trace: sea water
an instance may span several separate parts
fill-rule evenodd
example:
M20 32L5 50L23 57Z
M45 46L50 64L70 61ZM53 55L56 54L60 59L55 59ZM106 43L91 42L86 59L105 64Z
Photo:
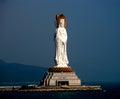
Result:
M0 92L0 99L120 99L120 83L103 83L102 85L101 83L101 87L104 89L101 91L66 91L62 92L64 91L58 92Z

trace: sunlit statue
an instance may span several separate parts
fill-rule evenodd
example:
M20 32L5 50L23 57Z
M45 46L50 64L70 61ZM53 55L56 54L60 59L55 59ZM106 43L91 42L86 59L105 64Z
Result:
M67 38L66 23L66 17L62 14L57 14L56 17L56 24L57 26L55 38L56 48L56 53L55 60L58 68L59 67L68 67L69 62L67 56L67 48L66 50L67 44Z

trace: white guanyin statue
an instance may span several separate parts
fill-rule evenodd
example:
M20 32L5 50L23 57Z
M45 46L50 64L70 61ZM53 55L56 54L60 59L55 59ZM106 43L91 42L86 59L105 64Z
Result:
M57 26L55 39L56 47L56 53L55 60L58 68L59 67L68 67L69 62L67 56L67 48L66 50L67 44L67 38L66 23L66 19L64 15L62 14L57 14L56 17Z

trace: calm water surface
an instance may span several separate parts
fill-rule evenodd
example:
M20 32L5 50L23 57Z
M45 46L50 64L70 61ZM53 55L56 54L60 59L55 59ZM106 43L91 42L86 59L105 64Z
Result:
M120 84L110 83L108 83L110 84L106 83L101 85L104 90L102 91L72 91L66 92L68 91L64 92L0 92L0 99L120 99Z

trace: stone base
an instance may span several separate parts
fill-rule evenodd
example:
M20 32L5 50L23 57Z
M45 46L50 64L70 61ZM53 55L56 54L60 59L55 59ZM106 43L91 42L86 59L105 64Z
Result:
M49 70L44 77L42 81L42 85L47 86L57 86L66 85L70 86L73 85L74 86L81 85L81 81L78 77L75 72L73 72L71 67L51 67L53 68L49 68Z
M59 67L55 66L48 69L50 70L47 71L52 72L72 72L72 68L70 66L66 67Z

